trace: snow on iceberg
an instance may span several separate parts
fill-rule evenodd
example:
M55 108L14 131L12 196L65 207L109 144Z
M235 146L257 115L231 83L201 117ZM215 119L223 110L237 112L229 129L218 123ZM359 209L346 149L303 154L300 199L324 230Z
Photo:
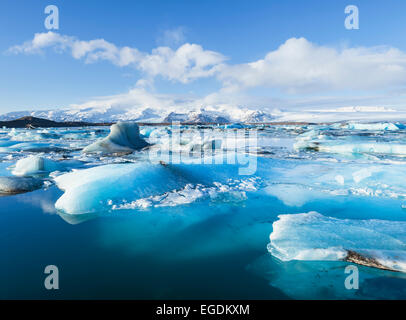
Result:
M346 261L377 268L388 270L406 272L406 221L362 220L338 219L324 216L316 212L310 212L300 214L280 215L278 220L273 223L273 231L270 236L270 242L268 246L268 251L277 258L283 261L299 260L312 261Z
M33 178L25 177L0 177L0 194L14 194L27 192L35 190L41 188L43 184L43 180Z
M101 153L105 154L120 153L130 153L135 150L139 150L147 146L148 144L144 139L140 137L140 133L139 128L137 124L132 122L119 122L112 125L108 136L84 148L83 151L85 153Z

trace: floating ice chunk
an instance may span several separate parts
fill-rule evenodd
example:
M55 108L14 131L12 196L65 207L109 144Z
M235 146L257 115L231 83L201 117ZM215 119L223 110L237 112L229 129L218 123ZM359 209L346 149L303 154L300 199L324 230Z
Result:
M11 140L20 141L36 141L46 139L56 139L60 137L60 136L54 133L52 133L47 130L32 130L22 129L16 130L14 127L8 134Z
M242 129L246 127L243 124L239 123L234 123L232 124L226 125L225 128L228 129Z
M406 155L406 145L402 144L378 143L344 143L342 144L320 145L317 150L322 152L339 153L366 153L387 154L402 155Z
M218 139L210 139L212 140L208 140L201 143L195 143L191 142L188 146L189 151L194 152L201 152L207 150L221 150L222 140Z
M84 148L82 152L89 153L102 153L106 154L117 153L130 153L135 150L139 150L147 146L148 144L145 140L140 137L139 127L136 123L128 122L119 122L112 125L108 136Z
M316 212L309 212L300 214L280 215L279 220L273 223L273 231L270 236L269 251L272 255L283 261L298 260L324 260L328 261L339 260L348 261L376 268L406 272L406 222L400 221L336 219L331 217L326 217Z
M74 214L79 214L103 211L104 207L108 205L109 200L114 200L132 198L142 198L163 193L169 188L176 189L180 185L168 177L170 171L161 165L137 164L115 164L113 165L106 165L88 169L68 173L55 178L56 185L66 192L55 202L55 207L65 213Z
M335 182L336 180L339 185L344 185L345 183L345 178L341 175L336 175L335 178Z
M12 172L15 175L19 176L23 176L37 174L45 172L50 172L58 170L58 164L54 161L40 157L36 156L32 156L18 160Z
M382 123L359 123L349 122L345 127L350 130L360 130L381 131L394 131L399 130L399 128L396 124L386 122Z
M238 165L216 164L217 158L213 157L213 162L196 164L190 159L190 163L174 164L131 163L121 164L110 164L83 170L79 170L62 175L55 178L56 185L65 192L56 202L55 207L62 212L70 214L79 214L105 212L111 210L111 204L121 204L125 202L132 202L141 199L169 194L172 190L183 190L187 184L204 186L208 188L225 184L230 185L230 179L236 180L240 178ZM235 190L248 190L256 186L248 181L240 186Z
M82 163L78 161L67 161L59 162L48 159L42 157L34 156L29 156L29 157L18 160L13 169L12 174L19 176L26 176L39 174L48 173L55 171L62 171L66 170L69 166L77 166Z
M141 129L140 132L141 135L147 138L150 137L151 133L155 130L158 130L154 127L145 127Z
M406 155L406 144L393 143L371 142L339 142L335 141L333 142L329 141L325 142L315 140L315 141L298 140L294 145L295 150L311 150L321 152L331 153L346 154L361 154L365 153L374 154L399 155Z
M23 151L28 152L56 152L65 151L65 149L55 145L47 143L35 142L24 142L22 143L15 143L11 145L7 146L0 146L0 152L19 152Z
M0 177L0 193L7 194L14 194L27 192L35 190L41 188L43 184L43 181L39 179L24 177Z

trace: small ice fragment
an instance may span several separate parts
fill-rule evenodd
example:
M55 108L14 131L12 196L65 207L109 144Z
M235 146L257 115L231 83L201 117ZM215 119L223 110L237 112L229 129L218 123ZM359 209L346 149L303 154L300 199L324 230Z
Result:
M341 175L336 175L335 179L337 182L338 183L341 185L344 185L345 181L344 177Z

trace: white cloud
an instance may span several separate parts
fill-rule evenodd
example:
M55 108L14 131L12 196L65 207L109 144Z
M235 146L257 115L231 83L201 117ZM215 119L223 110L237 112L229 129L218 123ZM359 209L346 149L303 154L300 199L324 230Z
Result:
M197 44L184 43L176 49L165 46L155 48L150 53L129 47L119 47L103 39L83 41L73 37L51 32L35 34L33 39L22 44L10 48L9 52L17 54L39 54L50 48L60 52L67 52L74 58L89 63L106 60L120 67L132 67L143 73L135 88L128 92L120 95L95 99L81 105L82 107L109 106L134 106L159 108L163 110L181 108L198 108L208 106L234 106L239 105L299 108L317 107L334 108L355 104L395 106L403 107L405 99L404 88L406 84L406 53L398 49L390 47L360 47L339 49L315 44L303 38L290 38L276 50L268 52L263 59L241 64L225 63L226 59L221 53L208 50ZM163 95L153 91L153 79L158 76L170 81L175 81L185 84L197 79L210 77L219 80L223 84L221 89L204 97ZM250 89L259 87L275 89L284 93L289 93L288 97L249 95ZM184 41L181 36L174 33L169 36L176 41Z
M139 63L139 68L149 75L154 76L160 75L165 77L170 80L177 80L183 83L186 83L194 79L213 76L216 72L218 66L224 61L224 57L221 54L211 51L204 50L200 45L186 43L180 47L175 51L168 47L161 47L154 49L150 55L146 55Z
M263 59L242 64L233 65L224 63L225 57L220 53L203 49L201 45L186 43L175 50L166 46L156 48L150 53L142 52L135 48L127 47L119 47L103 39L84 41L68 36L52 32L34 34L34 39L8 49L13 53L37 54L49 47L59 51L69 51L75 59L82 59L87 63L94 63L100 60L106 60L120 67L132 66L151 77L161 76L168 80L186 83L196 79L207 77L217 77L223 83L224 91L233 92L254 87L267 87L274 88L290 93L312 93L330 90L367 90L392 89L406 84L406 54L398 49L389 47L362 47L338 49L316 45L303 38L291 38L274 51L270 51ZM182 41L182 33L176 29L168 32L169 36L176 40Z
M312 92L322 92L328 90L369 90L386 89L395 86L402 86L406 84L406 54L396 48L384 47L369 47L347 48L342 50L316 45L303 38L291 38L274 51L269 52L264 59L243 64L235 65L224 65L219 73L219 77L225 85L235 89L247 88L260 86L280 89L289 93Z
M187 83L197 78L213 76L217 68L226 58L222 55L213 51L204 50L200 45L187 43L174 50L168 47L159 47L153 50L152 53L144 53L135 48L127 47L119 47L103 39L99 39L87 41L82 41L72 37L58 34L50 31L46 33L37 33L32 40L10 48L9 52L14 53L37 54L42 52L47 48L53 48L59 52L69 51L74 59L82 59L87 63L94 63L100 60L106 60L120 67L131 66L142 71L146 74L152 77L161 76L169 80L179 81L183 83Z

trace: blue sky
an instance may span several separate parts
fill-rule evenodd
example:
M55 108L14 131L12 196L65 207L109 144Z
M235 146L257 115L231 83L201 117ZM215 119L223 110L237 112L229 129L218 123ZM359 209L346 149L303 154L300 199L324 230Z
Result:
M237 100L243 95L242 103L254 102L275 107L316 104L327 99L333 108L354 101L361 104L378 104L383 102L402 107L405 79L404 75L406 44L403 37L406 32L406 2L401 0L378 1L374 0L342 1L304 0L221 0L171 0L125 1L67 0L61 1L1 0L0 8L0 113L22 110L47 109L85 103L97 97L124 95L140 84L139 79L149 80L145 90L152 94L165 94L201 100L205 97L216 95L208 103L224 102L232 96ZM58 6L60 26L55 32L62 37L74 37L75 41L87 41L102 39L118 48L129 47L141 52L144 57L160 46L166 46L175 51L184 44L196 44L203 50L193 62L203 61L207 52L214 52L223 58L206 67L214 69L209 74L188 76L184 73L175 75L166 73L167 65L161 66L162 70L156 71L155 66L141 66L139 60L121 65L110 59L89 60L87 55L76 59L70 49L59 50L60 42L35 50L9 50L32 40L35 34L48 32L44 26L44 8L50 4ZM380 60L356 70L355 78L360 77L356 82L351 78L347 86L342 79L330 74L317 76L308 83L297 75L277 80L274 71L279 69L284 77L287 67L279 68L278 60L288 65L290 60L280 56L292 50L307 49L310 44L317 57L324 61L324 49L337 50L337 63L341 63L352 51L342 52L349 48L367 48L368 52L360 55L366 59L376 52L375 46L384 46L398 50L394 57L388 48L370 60ZM346 30L344 26L344 8L350 4L358 5L360 17L360 30ZM248 76L251 71L246 64L259 61L275 50L278 57L272 56L266 70L271 74L264 75L257 70ZM288 42L289 50L279 52L278 48ZM372 69L383 69L382 74L370 73ZM351 58L346 65L354 63L357 58ZM393 60L384 65L387 56ZM336 55L327 53L326 60ZM328 72L341 72L339 67ZM307 73L314 67L309 67L302 72ZM245 74L248 78L240 81ZM359 85L362 81L370 84ZM376 81L368 81L376 76ZM297 40L304 37L305 42ZM365 73L365 78L359 76Z

